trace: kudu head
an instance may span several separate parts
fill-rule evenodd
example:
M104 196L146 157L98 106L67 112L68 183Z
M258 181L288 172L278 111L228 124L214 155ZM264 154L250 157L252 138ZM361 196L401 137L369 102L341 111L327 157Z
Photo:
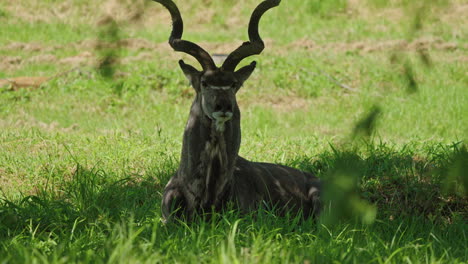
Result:
M183 22L179 11L173 0L152 0L160 3L168 9L172 18L172 31L169 39L169 43L174 50L187 53L194 57L202 66L201 72L192 66L187 64L180 60L179 64L184 73L197 93L204 115L215 122L217 131L223 131L225 122L229 121L233 116L237 107L236 94L239 89L248 78L255 68L256 64L255 61L250 64L239 69L235 70L240 61L247 57L261 53L264 48L264 44L258 32L259 21L262 15L269 9L278 5L281 0L265 0L256 7L251 16L248 29L249 41L245 42L239 47L227 56L221 67L216 66L212 57L205 50L195 43L186 40L182 40L183 26Z

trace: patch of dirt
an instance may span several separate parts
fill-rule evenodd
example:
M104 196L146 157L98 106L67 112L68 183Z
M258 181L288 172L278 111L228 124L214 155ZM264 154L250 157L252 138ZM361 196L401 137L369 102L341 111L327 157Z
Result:
M283 96L270 94L262 95L261 100L255 100L252 98L239 98L239 105L260 106L270 108L278 112L290 112L299 110L303 111L307 111L312 103L308 100L295 95L285 95Z
M167 24L169 32L171 18L169 12L161 5L152 1L140 0L116 0L94 1L64 0L51 2L40 0L29 0L27 1L10 1L4 7L6 12L11 15L12 20L28 22L29 23L62 23L70 25L84 24L91 25L96 25L103 17L110 16L123 27L140 27L154 28L156 25ZM190 14L191 8L183 5L182 14ZM210 17L203 14L197 13L197 17L205 19Z
M7 86L11 86L12 91L13 90L17 90L17 89L29 87L36 88L40 87L43 83L50 79L48 78L50 77L16 77L14 78L10 78L0 79L0 87Z
M296 96L276 97L272 96L269 98L270 96L269 96L261 98L266 101L264 102L269 105L274 109L280 112L288 112L292 111L297 110L307 111L310 105L309 101L303 98Z
M288 45L288 48L296 49L315 50L330 50L338 52L346 52L355 51L365 53L384 51L408 51L431 50L438 50L453 51L461 49L467 49L468 45L459 45L456 43L450 42L446 42L439 38L421 38L410 42L403 40L392 40L376 42L361 42L341 43L339 42L323 44L318 44L309 39L301 39Z
M21 57L17 56L3 56L5 57L0 57L1 64L10 65L17 65L22 63L22 61Z
M87 50L95 49L114 49L123 48L131 50L152 50L161 47L162 43L154 43L144 39L130 38L125 39L121 39L113 43L105 42L100 41L95 39L89 39L81 41L74 43L67 44L66 46L72 46L76 49L80 50L81 49L89 49ZM62 47L56 46L56 48L64 48L62 45ZM164 43L168 46L170 46L166 43Z
M151 50L159 47L160 45L149 41L145 39L139 39L130 38L126 39L120 39L117 45L121 47L134 50Z
M128 64L134 62L143 61L147 61L155 59L156 55L154 52L142 52L140 53L139 53L135 56L129 56L122 58L121 62L123 63L121 64Z
M48 132L61 132L68 133L74 131L79 130L79 126L75 123L70 125L69 127L65 127L61 125L55 121L48 123L43 122L37 119L33 116L26 112L22 110L18 113L22 114L20 119L8 121L9 120L0 120L0 127L9 127L26 128L24 129L32 128L36 128L41 129ZM32 152L37 150L35 148L31 148ZM15 142L7 142L11 144L15 144Z
M198 44L204 49L211 54L217 53L220 54L228 54L235 50L236 49L244 42L248 40L248 39L241 40L237 39L238 40L233 40L229 42L200 42L196 43ZM264 38L263 40L265 44L265 46L269 47L273 47L274 45L274 41L270 38ZM166 45L170 48L168 44Z
M30 63L34 64L41 63L54 63L56 62L73 66L95 65L99 57L96 53L96 49L126 49L141 52L134 56L128 56L121 58L121 63L127 63L137 61L151 60L160 55L169 56L180 56L180 54L174 52L167 42L159 43L154 43L144 39L128 38L130 39L122 39L115 43L102 42L90 39L68 44L51 46L46 46L35 43L33 44L29 43L13 42L0 48L2 50L19 52L35 52L40 54L27 58L22 58L19 56L0 56L0 70L16 70L25 64ZM81 51L78 55L60 58L50 53L50 51L61 50L69 50L71 49ZM209 46L223 47L223 44L213 44Z
M145 39L133 38L128 38L126 39L121 39L118 41L113 43L103 42L96 39L88 39L80 41L73 43L69 43L61 45L47 46L38 43L34 43L12 42L4 46L0 47L0 50L7 51L37 52L41 52L41 53L54 51L57 50L68 50L72 49L79 50L93 50L101 48L102 49L116 49L123 48L131 50L160 50L160 49L173 51L167 42L160 43L156 43L149 41Z
M12 69L18 69L21 65L23 61L21 57L17 56L0 56L0 70L4 71Z
M456 25L461 29L466 29L466 24L467 26L468 20L466 15L468 12L468 4L466 1L463 3L455 3L450 5L448 9L439 16L440 20L448 24L455 25Z
M36 124L36 126L46 131L50 131L50 132L54 131L58 131L62 132L67 133L78 130L79 128L78 124L75 123L68 127L61 127L59 123L55 121L51 122L52 123L47 123L39 121L37 121Z
M374 18L374 19L387 18L391 17L393 21L400 21L406 17L407 17L407 11L394 1L391 4L389 3L384 8L380 8L374 4L369 1L364 1L364 4L362 0L348 0L347 5L347 14L355 17L359 17L366 20ZM388 0L386 2L390 2L393 0Z
M113 43L103 42L96 39L89 39L76 42L58 45L45 45L38 43L32 43L12 42L0 48L0 50L16 52L31 52L40 54L27 58L22 58L18 56L0 56L0 70L7 71L15 71L26 64L49 63L59 63L74 66L95 65L100 58L96 50L103 49L125 49L140 52L137 55L120 58L120 62L125 64L139 61L152 60L159 57L182 58L190 60L190 56L182 53L174 52L167 42L155 43L145 39L135 38L125 38ZM451 52L466 49L468 49L468 44L459 44L451 42L446 42L439 38L434 37L430 38L425 37L410 42L403 40L371 41L363 41L347 43L342 43L338 42L334 43L318 44L312 40L306 38L295 41L283 47L279 47L277 51L284 53L291 49L301 49L311 51L317 51L353 52L366 53L389 51L414 51L437 50ZM198 44L212 54L228 54L233 51L242 44L244 40L236 40L234 41L218 43L214 42L202 42ZM59 50L78 51L81 53L70 57L58 58L54 53ZM273 40L266 38L264 41L267 46L274 47ZM460 58L461 63L467 59Z
M167 42L157 43L152 42L145 39L127 38L129 39L122 39L115 43L100 42L94 39L90 39L68 44L51 46L47 46L35 43L34 44L15 42L9 44L5 46L0 47L0 50L6 50L14 52L33 51L40 54L29 57L11 56L0 56L0 70L13 72L28 64L59 64L68 65L73 67L84 66L94 66L98 64L100 59L99 51L95 50L98 48L108 49L124 49L136 51L136 55L132 56L127 56L118 58L119 63L126 64L141 61L147 61L164 58L182 58L193 59L188 55L181 53L174 52ZM61 58L48 51L53 50L82 51L76 55ZM11 81L0 81L0 86L10 85Z
M32 43L14 42L9 43L9 44L2 47L3 50L19 51L23 51L34 52L41 51L43 50L43 46L40 44L36 43Z
M75 56L68 57L60 59L59 62L63 64L68 64L73 66L77 66L88 65L94 64L95 60L95 56L90 52L89 51L85 51Z
M57 57L55 55L49 54L39 54L41 55L34 56L28 59L27 61L33 63L42 63L46 62L48 63L55 62L57 61Z
M454 51L462 49L468 49L468 44L459 44L451 42L446 42L439 38L422 38L409 42L405 40L369 41L363 41L346 43L334 42L336 43L318 44L312 40L306 38L295 41L280 50L296 49L315 50L325 50L341 52L345 52L354 51L366 53L397 50L404 51L433 50ZM15 51L25 51L46 53L55 50L66 50L71 48L82 52L75 56L60 59L59 62L66 63L76 64L77 61L81 62L92 57L92 52L98 48L105 49L126 49L136 51L149 51L143 55L136 55L146 57L151 53L175 53L167 42L157 43L152 42L145 39L129 38L127 39L122 39L114 43L101 42L94 39L90 39L68 44L51 46L47 47L37 43L26 43L14 42L0 48L0 50ZM220 43L212 42L203 42L197 43L212 54L228 54L241 45L244 40L237 40L233 41ZM22 60L19 56L5 56L0 58L0 68L2 67L21 64ZM52 54L42 54L26 60L32 62L52 62L58 59ZM264 41L267 46L274 46L273 40L267 38Z
M459 61L462 62L467 63L468 61L468 56L463 56L459 58Z

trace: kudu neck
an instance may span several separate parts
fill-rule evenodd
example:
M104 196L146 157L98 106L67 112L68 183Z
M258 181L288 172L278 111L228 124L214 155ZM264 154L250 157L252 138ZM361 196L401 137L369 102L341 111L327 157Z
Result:
M192 105L185 129L182 149L181 164L181 169L192 170L199 166L208 146L212 149L215 145L219 151L221 151L227 160L224 166L234 166L239 150L241 137L240 120L240 113L238 107L235 107L232 119L225 123L224 131L217 131L215 121L208 117L203 111L201 104L201 98L198 94Z

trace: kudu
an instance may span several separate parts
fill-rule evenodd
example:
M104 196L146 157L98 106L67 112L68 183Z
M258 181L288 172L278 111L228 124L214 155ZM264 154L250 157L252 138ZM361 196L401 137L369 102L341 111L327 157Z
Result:
M183 23L180 13L175 3L170 0L155 0L168 9L172 18L172 31L168 42L175 51L188 53L200 63L203 69L200 71L180 60L179 65L196 92L184 133L180 165L177 171L165 187L162 202L162 212L165 222L175 217L190 219L195 215L213 211L220 211L227 206L233 206L242 212L251 212L263 206L279 209L281 214L288 212L301 212L304 217L316 215L320 209L320 181L309 173L277 164L251 162L238 155L241 141L240 112L236 99L237 92L253 71L256 65L256 61L235 71L236 67L240 61L249 56L261 53L264 48L264 44L258 32L259 21L264 12L280 4L280 0L266 0L259 4L252 13L248 29L249 40L228 55L221 67L217 67L209 54L195 43L182 39Z

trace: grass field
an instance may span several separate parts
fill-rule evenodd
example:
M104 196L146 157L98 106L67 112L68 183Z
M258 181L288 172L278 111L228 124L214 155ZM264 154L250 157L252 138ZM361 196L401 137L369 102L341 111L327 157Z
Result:
M164 225L161 221L160 204L163 188L178 166L183 132L193 94L176 62L181 58L197 66L193 58L172 51L166 41L170 32L170 16L159 4L148 1L22 0L0 4L0 263L306 263L468 263L468 156L466 145L468 130L468 21L466 0L429 1L423 6L417 1L285 0L262 18L260 30L267 47L261 55L243 62L258 61L257 69L237 95L242 117L242 141L240 154L250 160L280 163L315 173L326 183L325 196L328 206L320 219L303 221L294 216L278 217L264 209L253 215L242 216L233 211L214 216L214 220ZM197 42L213 53L229 53L245 40L249 14L259 1L179 1L179 5L185 20L184 38ZM21 87L7 80L20 77L30 81L35 77L49 77L38 87ZM112 73L104 76L97 66L104 56L113 56ZM106 22L111 13L116 27Z

